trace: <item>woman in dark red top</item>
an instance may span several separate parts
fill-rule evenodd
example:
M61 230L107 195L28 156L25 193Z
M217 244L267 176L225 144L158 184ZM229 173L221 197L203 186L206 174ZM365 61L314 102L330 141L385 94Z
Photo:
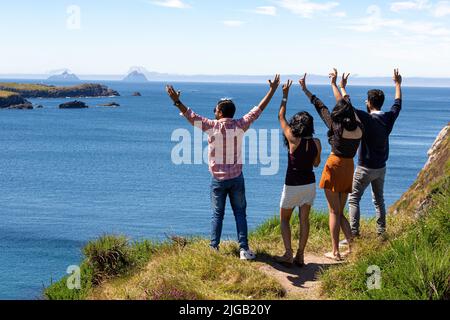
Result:
M308 238L309 232L309 213L314 201L316 194L316 182L313 167L317 167L320 163L321 145L319 139L313 138L314 131L313 118L309 113L305 112L297 113L288 123L286 119L286 107L289 91L293 81L288 80L287 84L283 85L283 99L280 107L279 116L279 120L284 134L286 147L288 148L288 165L285 182L280 204L281 232L286 252L283 256L275 257L277 262L290 266L294 263L300 266L304 266L304 252ZM293 210L297 207L299 208L300 232L299 246L295 259L293 256L293 251L291 243L291 236L290 221Z

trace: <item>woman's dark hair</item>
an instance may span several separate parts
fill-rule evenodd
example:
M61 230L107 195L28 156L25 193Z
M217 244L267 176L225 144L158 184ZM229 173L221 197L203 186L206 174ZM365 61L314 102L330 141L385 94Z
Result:
M311 137L314 133L314 119L308 112L304 111L298 113L291 118L289 122L290 127L293 135L298 138ZM284 135L285 144L288 149L289 147L289 143L286 137Z
M224 118L233 118L235 114L236 110L235 104L234 104L232 100L227 99L223 99L218 102L217 107L218 110L221 111Z
M358 125L355 114L354 109L351 103L348 99L340 99L337 103L331 114L332 126L332 130L341 137L344 128L346 131L353 131L357 129Z

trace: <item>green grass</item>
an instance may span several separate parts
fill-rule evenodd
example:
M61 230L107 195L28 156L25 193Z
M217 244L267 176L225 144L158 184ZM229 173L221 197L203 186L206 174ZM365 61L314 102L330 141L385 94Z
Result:
M106 235L88 243L83 250L84 259L81 265L81 290L71 290L66 287L67 276L45 289L44 294L46 298L67 300L96 298L101 299L245 299L271 299L284 297L285 293L281 285L248 263L238 260L239 248L235 242L223 241L220 253L211 251L206 240L198 238L180 239L159 243L144 241L130 243L124 236ZM275 254L280 253L283 249L280 239L280 226L278 217L274 217L249 234L249 239L253 247L258 253ZM319 249L330 239L327 234L328 222L326 213L311 212L311 237L307 250ZM294 214L292 220L293 242L298 241L298 215ZM153 265L151 269L145 269L149 263Z
M10 82L0 82L0 88L7 88L17 90L39 90L46 91L54 87L46 85L36 84L15 83Z
M322 277L323 283L322 290L330 297L334 299L349 299L353 300L366 299L413 300L431 300L450 299L450 203L449 178L447 178L433 194L432 203L425 215L408 227L403 234L377 250L371 250L370 246L363 247L357 260L347 265L325 271ZM381 289L369 290L366 283L368 276L366 272L368 267L374 265L381 268Z
M144 266L150 259L153 254L164 248L168 244L161 244L146 240L139 242L130 242L123 236L109 235L105 235L97 239L88 243L83 249L84 259L80 266L81 276L81 289L70 290L67 285L68 276L52 284L44 290L44 296L51 300L82 300L87 298L92 289L104 281L117 277L125 276Z
M8 91L0 90L0 98L8 98L12 96L17 95L17 93L12 92Z
M146 241L130 242L124 237L106 235L87 244L83 251L85 257L81 265L82 277L82 290L69 290L66 285L67 277L49 286L44 293L47 299L147 299L167 300L188 299L286 299L286 293L278 282L259 270L260 263L251 263L238 260L238 245L234 242L223 242L219 253L209 249L207 240L199 238L179 238L160 243ZM450 226L449 177L436 184L432 193L432 204L426 213L418 221L407 215L389 215L388 220L390 242L377 241L375 218L363 220L361 224L363 237L356 241L354 253L347 264L326 269L320 276L322 296L331 299L450 299ZM273 217L250 233L249 240L252 247L260 256L282 254L284 249L281 241L279 217ZM308 253L323 254L330 246L327 214L312 210L310 217L310 238L306 249ZM373 264L381 268L381 290L367 290L367 268ZM294 250L298 240L299 218L296 212L291 221Z

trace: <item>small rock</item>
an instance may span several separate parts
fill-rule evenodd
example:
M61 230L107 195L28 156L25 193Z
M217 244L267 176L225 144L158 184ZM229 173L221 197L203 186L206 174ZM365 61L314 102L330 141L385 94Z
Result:
M117 107L121 105L115 102L110 102L112 103L101 104L98 106L111 107Z
M75 100L77 101L73 101L61 104L59 106L60 109L79 109L88 108L88 107L84 102Z
M7 108L10 109L23 109L21 110L25 109L28 110L33 109L33 107L31 103L24 103L22 104L12 105Z

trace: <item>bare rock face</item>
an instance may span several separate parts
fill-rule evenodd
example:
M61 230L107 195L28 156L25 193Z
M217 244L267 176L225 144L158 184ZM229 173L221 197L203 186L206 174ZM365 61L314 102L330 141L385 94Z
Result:
M11 94L0 96L0 109L6 109L4 108L13 109L33 109L32 105L29 101L17 94L15 94L11 93Z
M436 184L446 178L448 174L447 170L450 163L450 122L438 135L432 146L428 152L429 157L427 162L414 183L390 209L390 212L394 214L404 213L416 217L421 216L431 204L432 195L436 192L435 188Z
M84 102L75 100L76 101L73 101L61 104L59 106L60 109L81 109L88 108L88 107Z

